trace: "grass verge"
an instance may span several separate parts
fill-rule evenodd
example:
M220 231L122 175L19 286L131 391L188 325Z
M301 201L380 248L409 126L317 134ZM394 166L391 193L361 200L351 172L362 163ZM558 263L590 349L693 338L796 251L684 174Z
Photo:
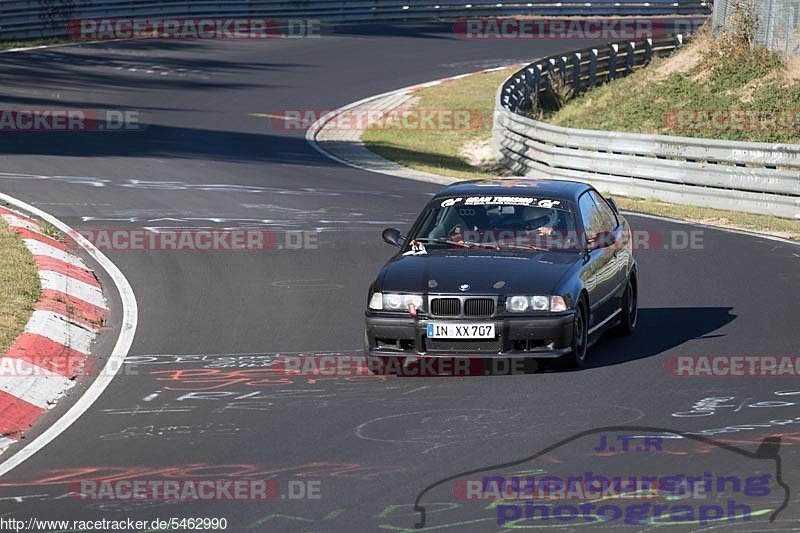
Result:
M511 72L511 68L499 71L477 74L424 89L417 93L416 108L421 111L430 110L436 116L446 116L443 112L469 113L469 127L406 128L398 124L370 128L362 135L362 140L369 149L385 158L417 170L467 179L494 175L491 166L472 165L463 153L463 147L480 143L491 137L492 120L494 103L494 91Z
M5 50L19 48L24 48L62 44L77 42L69 37L54 37L52 38L29 39L23 40L0 41L0 50Z
M40 299L40 284L35 263L31 254L14 230L10 228L4 219L0 218L0 354L4 354L11 344L23 330L34 309L34 304Z

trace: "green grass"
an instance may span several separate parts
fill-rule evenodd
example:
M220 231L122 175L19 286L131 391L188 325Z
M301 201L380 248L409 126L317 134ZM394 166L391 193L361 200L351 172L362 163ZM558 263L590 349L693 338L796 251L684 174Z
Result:
M34 304L40 299L40 285L36 267L32 256L18 236L7 224L4 220L0 219L0 354L4 354L10 345L23 330L34 309Z
M494 103L494 92L510 73L510 68L496 72L481 73L425 89L417 93L419 97L418 109L438 111L468 111L471 121L471 128L451 129L422 129L404 128L399 125L387 127L372 127L363 134L362 140L368 148L377 154L411 168L428 172L462 178L492 176L491 172L471 166L459 152L466 142L484 140L491 137L492 118Z
M800 139L800 82L795 61L785 62L778 54L762 49L753 49L723 40L717 41L702 32L692 43L668 58L658 60L646 68L579 95L545 120L564 127L712 138L743 141L797 143ZM743 112L741 119L732 123L727 118L730 112ZM769 117L779 115L779 126L770 124ZM716 113L719 122L713 123L707 112Z
M54 37L50 38L30 39L23 40L0 41L0 50L4 50L18 48L24 48L50 45L71 43L76 41L68 37Z

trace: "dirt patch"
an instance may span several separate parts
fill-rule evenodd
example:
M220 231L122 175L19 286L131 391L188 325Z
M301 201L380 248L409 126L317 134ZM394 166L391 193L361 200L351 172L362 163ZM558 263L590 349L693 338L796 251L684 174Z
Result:
M680 51L668 60L654 67L651 76L651 81L661 81L676 73L687 73L699 65L702 58L702 47L698 46L691 46Z
M509 173L509 170L502 166L496 158L492 147L492 143L491 139L486 139L482 140L474 140L468 141L463 145L459 151L459 155L471 166L482 172L493 173L499 175L505 175Z

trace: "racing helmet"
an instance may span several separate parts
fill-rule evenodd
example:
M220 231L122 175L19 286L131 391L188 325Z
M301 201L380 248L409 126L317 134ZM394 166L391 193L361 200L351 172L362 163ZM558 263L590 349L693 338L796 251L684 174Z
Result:
M555 209L535 206L528 206L523 209L522 217L526 228L529 229L536 229L542 227L554 227L558 217L558 215Z

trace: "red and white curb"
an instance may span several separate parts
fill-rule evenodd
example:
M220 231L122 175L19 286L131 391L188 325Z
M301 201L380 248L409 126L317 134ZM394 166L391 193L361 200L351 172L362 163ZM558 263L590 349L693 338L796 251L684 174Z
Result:
M51 408L66 391L75 384L74 378L91 366L90 353L92 344L104 322L108 309L100 284L92 270L62 242L44 234L38 222L19 211L0 207L0 215L15 231L34 257L41 285L41 295L23 332L0 358L0 453L20 438L44 412Z

